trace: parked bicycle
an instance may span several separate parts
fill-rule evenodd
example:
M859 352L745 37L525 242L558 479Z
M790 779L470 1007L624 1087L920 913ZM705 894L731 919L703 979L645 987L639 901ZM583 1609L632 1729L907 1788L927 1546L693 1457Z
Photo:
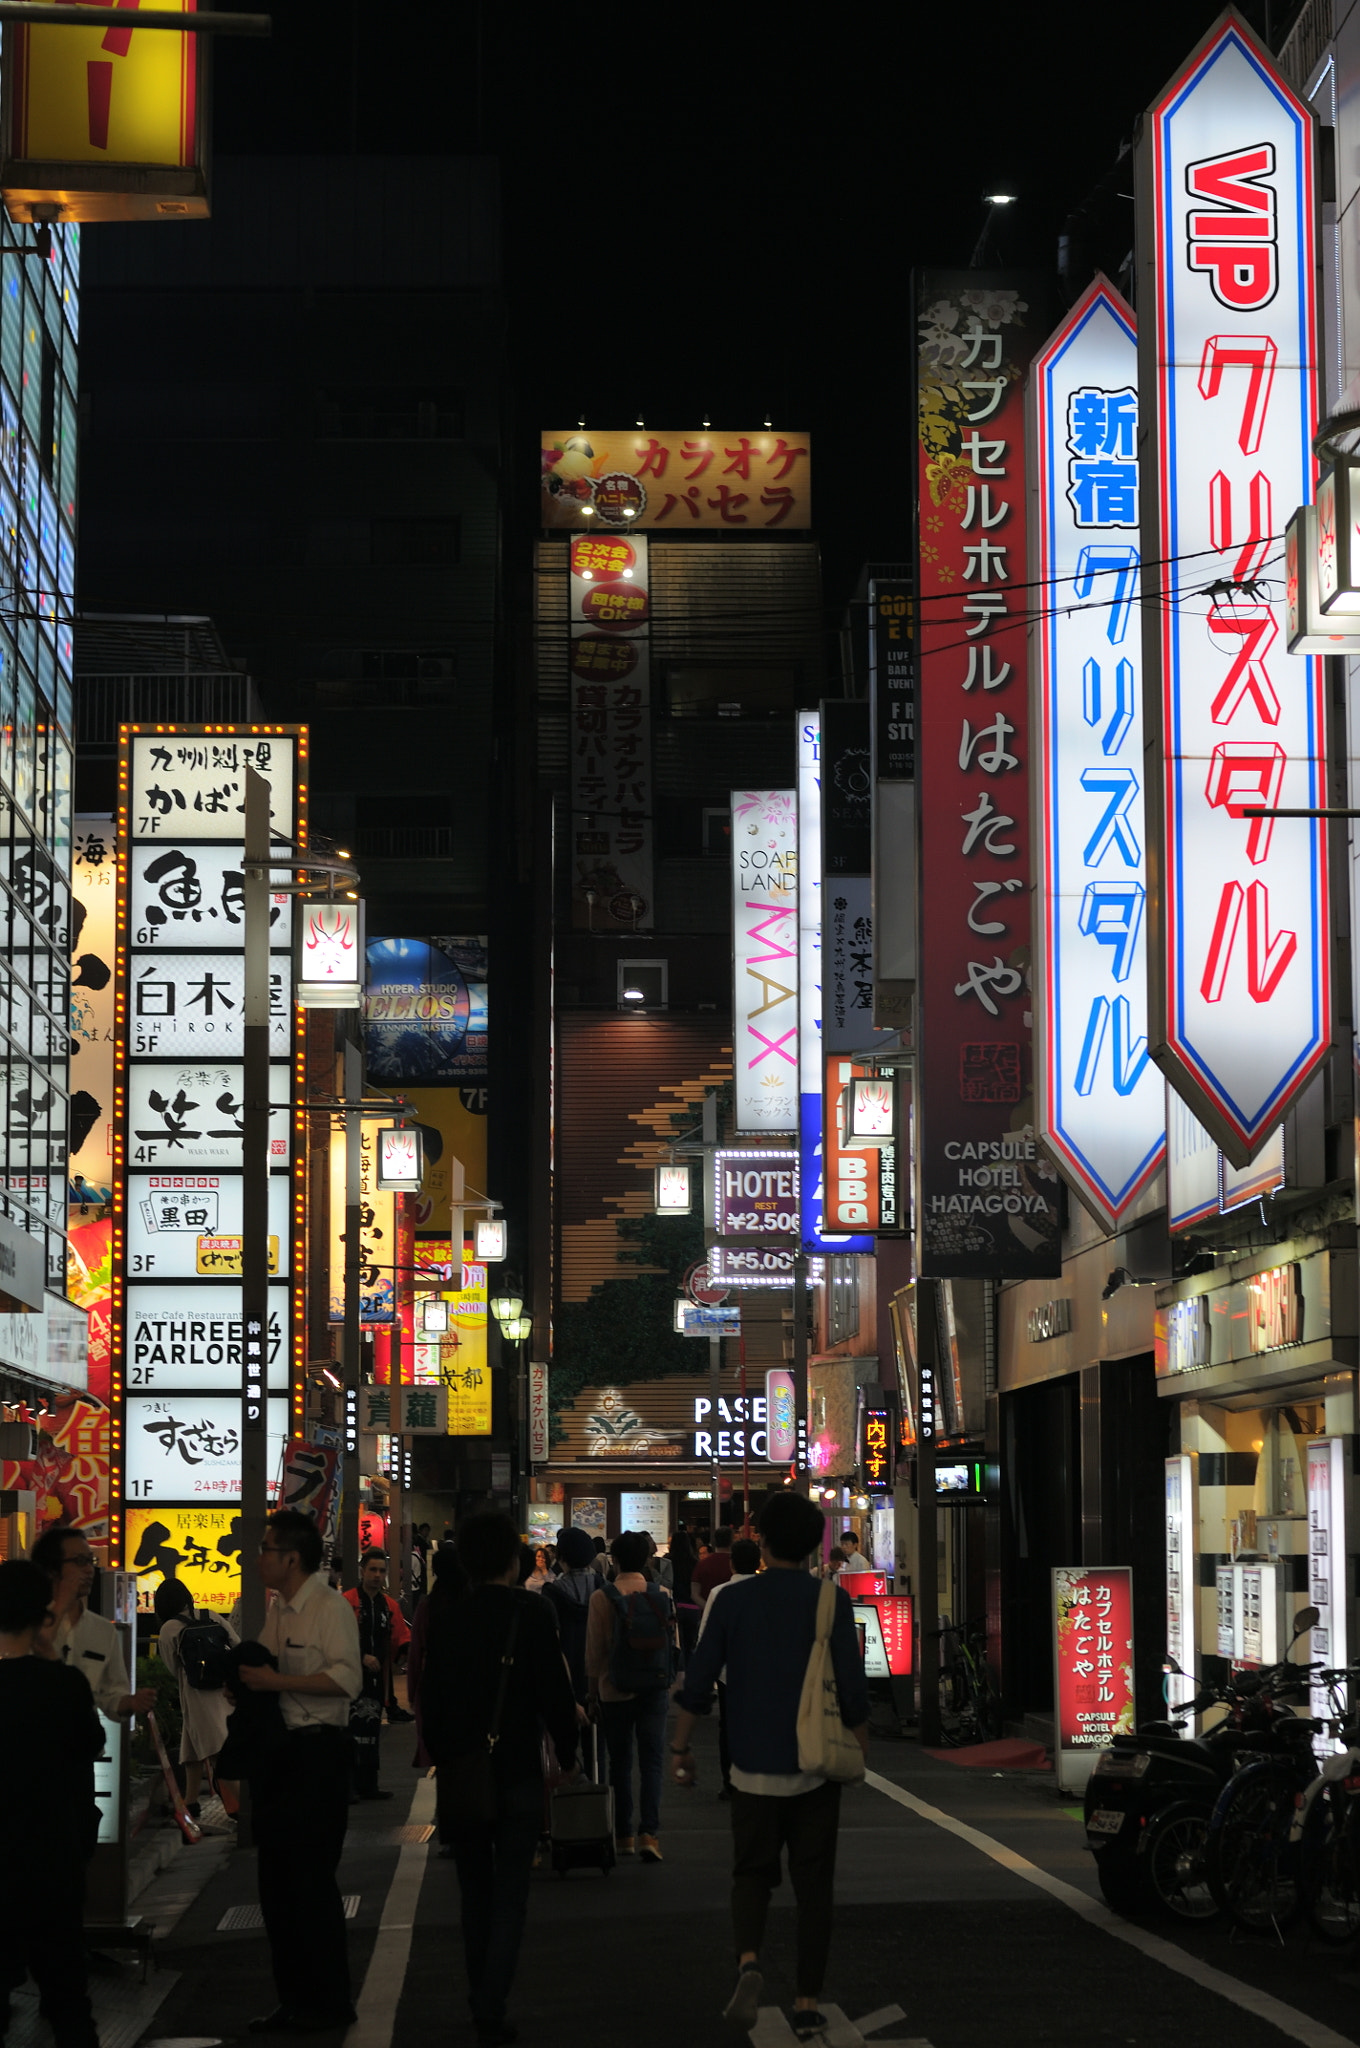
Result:
M939 1698L942 1739L946 1747L961 1747L997 1739L1001 1732L1001 1702L987 1658L985 1630L977 1621L961 1625L947 1623L931 1633L940 1640Z
M1345 1944L1360 1934L1360 1717L1349 1718L1342 1688L1353 1701L1360 1668L1321 1670L1316 1677L1327 1688L1334 1715L1328 1730L1343 1748L1324 1759L1319 1772L1297 1796L1289 1840L1299 1862L1299 1888L1304 1909L1315 1932L1328 1943Z

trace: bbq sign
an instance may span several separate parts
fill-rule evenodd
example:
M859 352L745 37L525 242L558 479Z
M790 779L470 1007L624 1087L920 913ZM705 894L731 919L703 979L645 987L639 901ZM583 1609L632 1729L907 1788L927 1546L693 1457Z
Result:
M1144 770L1138 579L1139 476L1136 337L1131 310L1103 279L1095 281L1037 356L1030 382L1031 471L1038 500L1030 526L1032 580L1043 594L1031 630L1033 667L1031 776L1035 827L1036 1057L1040 1133L1065 1176L1108 1230L1116 1227L1165 1156L1165 1085L1148 1052L1145 930L1146 876L1142 785Z
M1249 812L1324 804L1324 688L1321 662L1286 654L1286 593L1278 537L1295 506L1314 498L1311 444L1318 418L1315 124L1250 31L1228 12L1148 112L1138 156L1138 239L1143 272L1139 386L1149 481L1141 503L1147 732L1149 1035L1155 1059L1234 1166L1247 1165L1302 1090L1326 1050L1331 1030L1325 830L1320 819L1249 816Z

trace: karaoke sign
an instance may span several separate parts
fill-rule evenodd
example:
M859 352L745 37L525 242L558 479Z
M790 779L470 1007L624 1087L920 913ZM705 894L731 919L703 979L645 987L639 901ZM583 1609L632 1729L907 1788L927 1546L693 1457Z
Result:
M1068 1180L1107 1229L1114 1229L1165 1159L1165 1087L1148 1051L1143 719L1138 587L1139 474L1136 335L1131 311L1116 291L1098 278L1036 357L1030 381L1030 425L1038 507L1031 527L1032 577L1041 595L1032 632L1032 774L1035 818L1036 1066L1040 1134Z
M1319 659L1289 657L1280 535L1295 506L1314 499L1311 445L1318 418L1315 121L1237 14L1227 13L1149 110L1138 160L1139 246L1144 252L1139 384L1152 477L1142 495L1143 613L1151 773L1147 797L1149 1038L1167 1077L1235 1166L1248 1164L1306 1085L1330 1042L1331 1014L1326 852L1322 820L1250 815L1325 803L1324 680Z

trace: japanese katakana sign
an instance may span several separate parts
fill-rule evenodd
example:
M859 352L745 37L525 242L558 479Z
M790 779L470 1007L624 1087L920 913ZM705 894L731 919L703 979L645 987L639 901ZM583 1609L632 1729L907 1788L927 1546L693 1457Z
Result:
M1156 599L1143 609L1150 756L1159 767L1146 788L1151 886L1148 899L1149 1035L1154 1058L1229 1159L1245 1167L1307 1084L1331 1042L1330 927L1326 829L1320 818L1248 817L1248 810L1315 809L1326 803L1324 671L1319 658L1286 656L1286 599L1278 539L1293 508L1313 499L1318 374L1315 120L1241 18L1229 13L1209 34L1148 111L1137 156L1138 241L1145 258L1140 293L1139 385L1144 443L1159 481L1141 496L1141 548Z
M1052 1573L1058 1785L1082 1787L1096 1751L1107 1747L1114 1734L1131 1732L1134 1725L1134 1675L1131 1570L1125 1566L1098 1569L1054 1568Z
M652 813L648 557L646 539L593 531L570 542L569 584L571 696L570 724L574 924L581 929L651 929L653 921Z
M792 790L732 791L733 1009L736 1130L742 1135L791 1134L798 1129L799 1043L798 976L798 819L796 795Z
M873 957L872 992L875 1022L888 1029L910 1032L916 967L916 896L917 856L915 769L916 731L916 607L913 587L904 580L874 580L869 583L869 686L875 781L873 799Z
M734 431L653 432L642 429L544 430L541 449L542 526L631 532L644 527L681 532L705 529L749 532L806 530L812 525L810 480L811 442L807 433Z
M129 1501L181 1502L185 1499L239 1501L240 1490L242 1399L190 1393L157 1397L130 1394L126 1399L125 1488ZM288 1411L287 1398L271 1397L267 1404L268 1472L273 1479L279 1471Z
M1036 1072L1040 1134L1065 1177L1107 1229L1114 1229L1164 1162L1164 1083L1148 1052L1146 964L1147 867L1143 800L1142 667L1139 615L1137 351L1132 311L1103 279L1095 281L1034 360L1030 381L1030 427L1036 510L1030 533L1034 738L1031 768L1035 841Z
M228 1286L205 1289L195 1285L131 1284L126 1289L125 1377L128 1388L159 1392L228 1392L240 1387L243 1361L241 1288ZM288 1289L282 1286L271 1291L267 1356L268 1385L273 1392L285 1393L288 1387Z
M974 272L919 274L916 279L920 664L916 766L922 867L918 901L917 1247L920 1274L937 1277L1051 1277L1060 1271L1058 1176L1037 1146L1031 1039L1029 855L1026 523L1023 378L1044 322L1042 279Z

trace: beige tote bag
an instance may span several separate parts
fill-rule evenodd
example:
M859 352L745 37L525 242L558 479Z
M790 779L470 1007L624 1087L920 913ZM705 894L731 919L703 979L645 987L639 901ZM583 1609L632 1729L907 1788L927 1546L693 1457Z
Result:
M866 1759L858 1741L842 1721L830 1643L836 1596L835 1580L827 1579L821 1585L817 1610L815 1638L802 1688L797 1725L800 1770L837 1783L860 1782L864 1777Z

